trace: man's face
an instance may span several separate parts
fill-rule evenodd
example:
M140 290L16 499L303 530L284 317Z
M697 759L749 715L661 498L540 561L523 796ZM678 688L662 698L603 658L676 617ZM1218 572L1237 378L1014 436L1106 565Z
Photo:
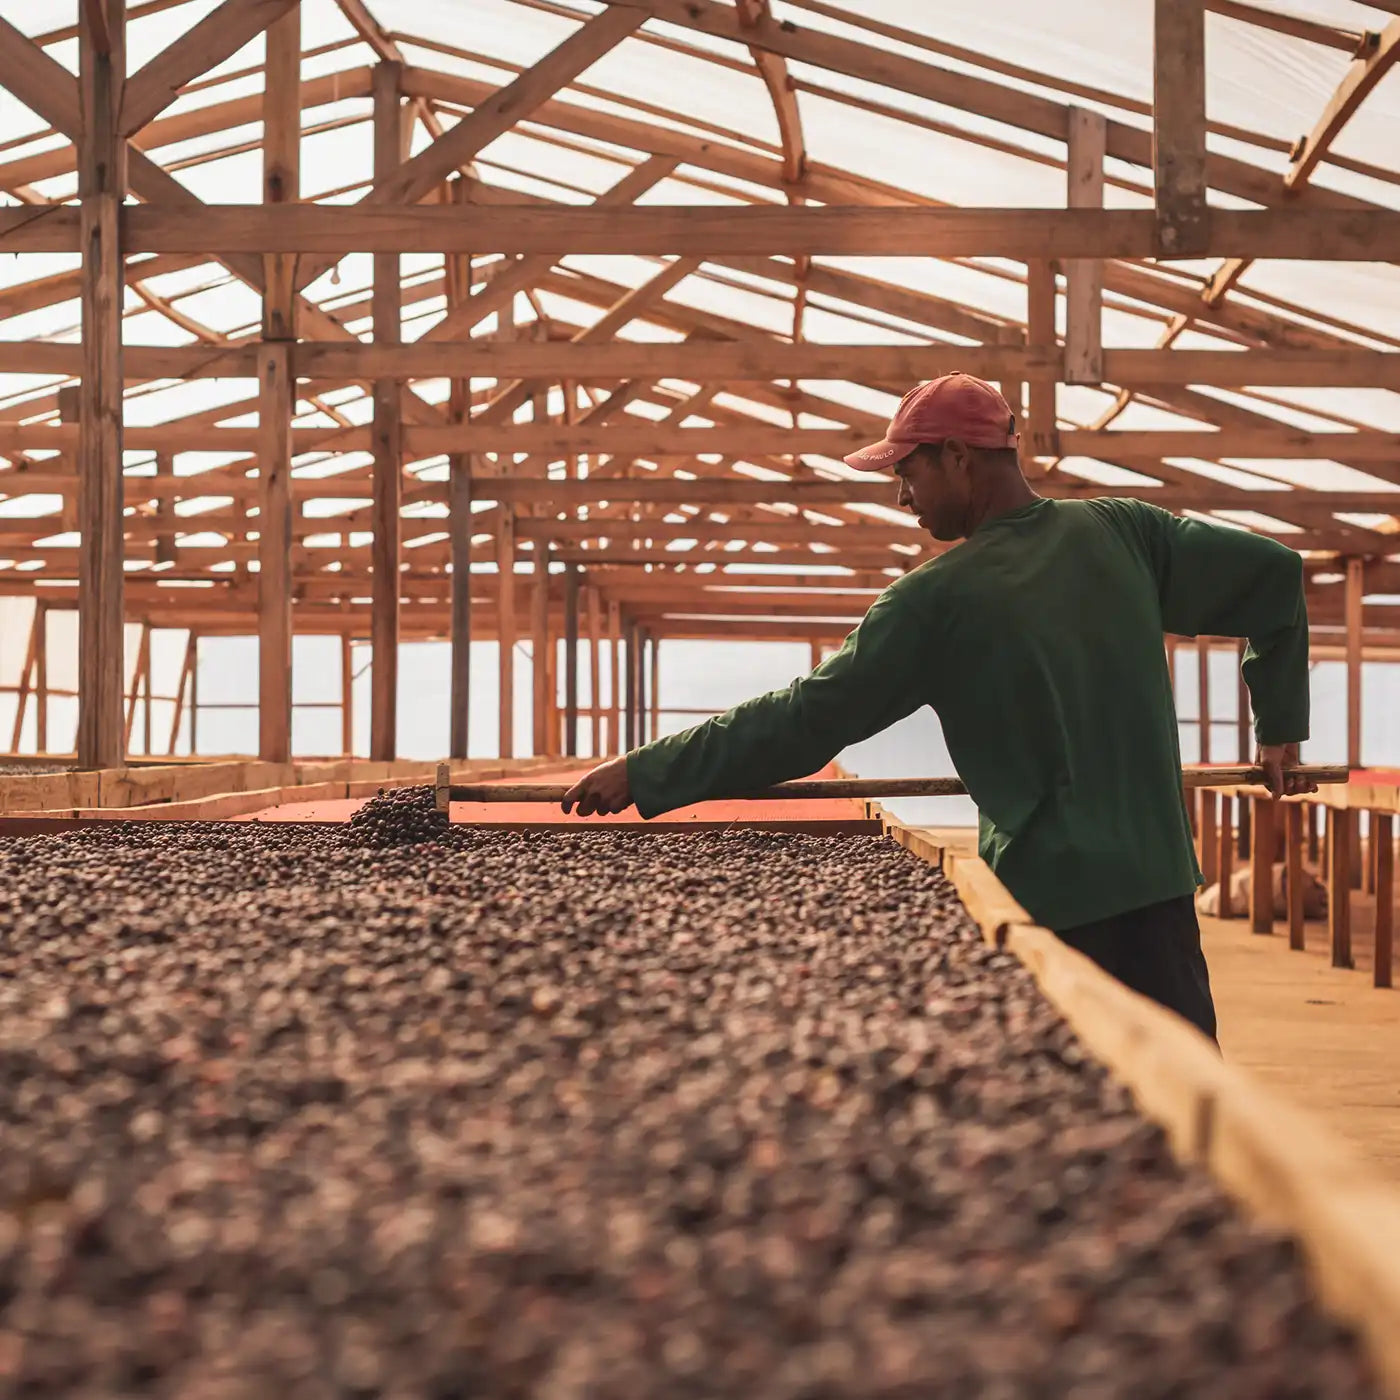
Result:
M898 504L913 511L923 528L939 541L952 541L964 538L972 504L968 468L968 448L954 439L937 445L921 445L893 468L900 482Z

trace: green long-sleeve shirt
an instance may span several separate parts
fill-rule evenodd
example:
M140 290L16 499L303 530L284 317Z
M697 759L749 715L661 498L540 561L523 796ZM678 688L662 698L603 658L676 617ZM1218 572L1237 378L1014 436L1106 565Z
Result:
M702 800L732 796L814 772L845 749L928 704L937 712L954 765L980 811L980 852L1030 915L1049 928L1065 929L1190 892L1201 882L1180 789L1177 725L1162 633L1248 637L1243 667L1261 744L1303 741L1308 731L1308 639L1300 557L1283 545L1242 531L1181 518L1137 500L1039 500L986 522L963 544L901 578L884 591L840 650L803 679L628 755L629 782L640 815L649 817Z

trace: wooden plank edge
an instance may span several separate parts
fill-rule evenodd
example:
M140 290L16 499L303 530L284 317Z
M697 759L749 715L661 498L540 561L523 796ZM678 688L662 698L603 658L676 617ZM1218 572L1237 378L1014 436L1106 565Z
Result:
M990 942L998 942L1023 963L1084 1044L1132 1093L1142 1112L1163 1127L1179 1160L1203 1166L1242 1208L1269 1226L1290 1233L1300 1245L1321 1303L1334 1315L1355 1327L1363 1339L1373 1368L1389 1395L1400 1398L1400 1195L1313 1117L1262 1088L1244 1070L1223 1061L1205 1037L1184 1020L1118 982L1086 957L1028 919L1007 925L1006 909L1016 903L984 863L943 851L926 837L886 818L887 835L921 858L941 865L952 881L957 866L978 905L964 903ZM992 884L1003 891L1004 898L992 898Z

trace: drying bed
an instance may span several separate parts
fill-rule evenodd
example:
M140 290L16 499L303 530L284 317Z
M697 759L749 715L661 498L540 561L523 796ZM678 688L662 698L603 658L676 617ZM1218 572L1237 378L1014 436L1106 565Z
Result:
M441 827L421 790L393 797L348 826L126 824L0 846L0 1390L18 1395L644 1397L1165 1397L1370 1397L1378 1394L1352 1335L1317 1311L1293 1245L1246 1222L1205 1174L1176 1165L1164 1137L1085 1051L1018 961L987 946L941 874L887 840L725 833L651 837L616 833L520 834Z

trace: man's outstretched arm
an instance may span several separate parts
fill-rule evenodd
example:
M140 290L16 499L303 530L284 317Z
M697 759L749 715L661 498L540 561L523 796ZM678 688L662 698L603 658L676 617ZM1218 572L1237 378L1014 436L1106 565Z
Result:
M665 737L597 767L567 793L563 809L583 816L620 812L633 803L646 818L702 801L744 794L783 781L803 777L822 767L844 748L882 730L928 702L927 670L932 644L927 627L903 588L897 585L883 593L839 651L790 686L750 700L681 734Z

